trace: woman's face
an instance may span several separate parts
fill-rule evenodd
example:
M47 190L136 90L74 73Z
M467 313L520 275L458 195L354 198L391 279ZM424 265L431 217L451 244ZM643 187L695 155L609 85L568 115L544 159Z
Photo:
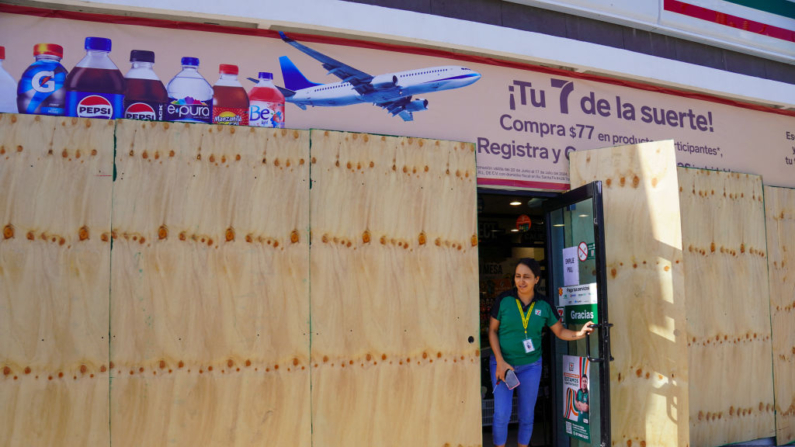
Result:
M519 264L516 268L515 275L515 284L519 292L525 295L530 293L538 282L539 278L535 276L530 268L523 264Z

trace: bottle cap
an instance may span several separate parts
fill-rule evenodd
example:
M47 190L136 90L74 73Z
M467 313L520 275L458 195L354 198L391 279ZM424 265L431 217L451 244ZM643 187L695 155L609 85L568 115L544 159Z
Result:
M273 78L273 74L269 72L259 72L259 74L258 78L261 79L268 80L272 80Z
M155 53L151 51L145 50L132 50L130 54L130 62L142 62L155 63Z
M5 58L5 48L4 46L0 46L0 60L4 60Z
M49 43L41 43L34 45L33 52L34 56L45 54L46 55L52 55L62 59L63 55L63 49L60 45Z
M186 66L191 66L198 67L199 65L199 59L194 57L183 57L181 60L181 65Z
M221 74L225 74L238 75L239 73L239 69L237 65L227 64L220 64L219 67L219 71Z
M92 50L110 52L111 50L112 44L110 39L99 37L87 37L85 40L85 46L84 44L86 50Z

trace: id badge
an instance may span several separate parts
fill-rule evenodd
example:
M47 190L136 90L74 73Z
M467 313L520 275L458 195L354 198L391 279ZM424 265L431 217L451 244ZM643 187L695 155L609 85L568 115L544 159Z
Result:
M534 351L535 349L533 343L531 339L527 339L523 341L524 348L526 353L530 353Z

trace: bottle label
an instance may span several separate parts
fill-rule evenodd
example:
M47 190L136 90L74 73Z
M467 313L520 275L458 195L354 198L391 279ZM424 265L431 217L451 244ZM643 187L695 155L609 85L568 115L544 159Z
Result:
M139 101L130 103L125 102L125 107L124 118L129 119L151 121L163 121L165 105L163 103Z
M213 124L230 125L234 125L249 126L249 113L248 109L242 108L228 108L215 106L213 109Z
M255 127L261 127L284 128L285 123L284 104L259 101L252 101L250 105L249 125Z
M84 118L105 119L118 119L123 117L123 105L124 95L120 94L113 94L71 91L67 91L66 100L68 116Z
M57 61L37 61L24 72L17 88L17 101L19 112L29 114L39 114L60 116L65 114L65 97L64 84L67 72Z
M212 103L206 103L191 97L179 99L169 97L170 103L166 106L165 121L178 121L204 123L212 124Z

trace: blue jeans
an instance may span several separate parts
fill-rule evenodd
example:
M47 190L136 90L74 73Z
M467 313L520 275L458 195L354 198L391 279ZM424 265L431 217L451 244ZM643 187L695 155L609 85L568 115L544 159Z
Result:
M519 424L518 443L522 445L529 445L533 429L534 419L534 411L537 398L542 368L542 359L528 365L514 366L520 385L513 390L509 390L502 380L495 388L496 380L496 358L492 355L490 359L491 382L494 389L494 410L492 431L494 445L498 446L505 445L507 438L507 427L511 417L512 409L512 400L514 391L518 391L518 418Z

